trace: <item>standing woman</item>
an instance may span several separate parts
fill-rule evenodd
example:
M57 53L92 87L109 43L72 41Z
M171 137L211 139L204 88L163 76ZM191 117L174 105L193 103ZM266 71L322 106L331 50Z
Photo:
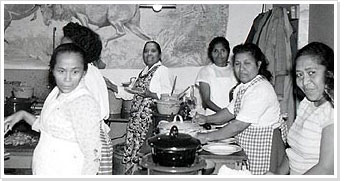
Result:
M153 41L149 41L145 43L143 51L143 60L146 66L139 74L133 88L139 91L139 93L134 95L131 106L129 122L127 128L126 140L125 145L125 150L123 162L126 163L126 170L130 170L139 160L140 155L139 152L143 146L149 130L150 125L152 122L151 116L154 109L154 100L160 98L161 94L170 94L172 86L171 80L169 76L169 72L168 68L162 65L161 60L161 50L160 46L157 42ZM132 173L135 170L133 168Z
M40 132L40 137L39 142L34 151L32 161L32 170L34 175L64 176L71 175L96 175L100 164L101 151L100 128L102 121L99 119L100 111L98 104L86 87L84 81L84 76L88 67L85 61L86 56L84 50L74 44L71 43L58 46L54 51L50 61L50 71L53 75L56 85L45 100L43 108L39 118L25 111L19 111L9 116L5 120L5 130L10 129L21 120L24 120L31 125L33 130Z
M270 82L272 75L267 69L267 62L265 56L257 45L249 43L234 46L232 60L236 77L241 83L234 89L233 98L230 104L225 108L212 115L207 116L199 115L196 118L199 124L211 123L220 124L229 123L219 130L207 133L199 133L197 137L203 143L210 141L226 139L235 136L239 144L244 150L248 158L250 165L250 170L252 174L264 174L269 170L271 161L271 156L273 132L278 126L280 111L279 103L275 92Z
M332 49L323 43L313 42L299 50L295 58L296 76L296 80L297 86L305 93L305 98L301 101L297 111L297 115L293 124L290 128L287 138L289 148L286 149L286 154L281 165L275 174L307 174L316 175L323 174L325 175L334 174L334 53Z
M63 27L63 32L64 36L62 39L61 43L74 43L83 48L86 53L86 58L85 60L88 64L88 69L84 78L87 89L91 92L95 99L98 103L100 107L100 116L98 122L101 120L107 120L109 117L109 100L108 89L117 92L117 86L111 83L111 81L104 77L99 70L98 67L102 62L100 59L102 48L102 43L98 34L89 28L81 25L77 23L70 22ZM113 150L111 142L109 135L110 128L105 123L101 125L101 132L100 136L102 141L103 146L101 162L99 170L98 175L112 175L112 162Z
M196 82L199 86L199 90L202 98L202 105L206 110L206 115L210 115L226 107L229 103L229 92L237 83L233 70L232 65L228 61L230 50L229 42L223 37L215 37L210 43L208 49L208 57L213 63L202 68L199 72L197 76Z

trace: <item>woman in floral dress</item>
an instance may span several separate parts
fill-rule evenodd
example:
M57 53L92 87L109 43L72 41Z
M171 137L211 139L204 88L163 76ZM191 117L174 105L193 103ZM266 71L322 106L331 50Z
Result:
M143 51L143 59L146 66L140 73L132 89L137 91L138 93L134 95L132 102L129 121L127 129L124 157L123 161L126 165L126 174L133 173L135 169L134 164L138 163L140 156L139 152L146 140L148 134L149 128L152 122L151 118L154 106L154 100L160 98L161 94L168 94L171 92L171 88L172 84L169 76L169 72L168 68L162 65L161 60L161 50L160 45L154 41L150 41L145 44Z

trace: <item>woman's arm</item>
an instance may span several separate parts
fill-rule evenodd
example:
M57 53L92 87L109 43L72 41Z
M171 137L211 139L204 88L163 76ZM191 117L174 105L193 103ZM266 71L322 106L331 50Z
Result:
M284 154L281 164L277 169L275 174L282 175L288 175L290 172L289 162L288 158L286 154Z
M220 140L232 137L238 134L244 130L248 127L249 127L250 123L243 122L238 120L234 120L219 130L208 133L198 133L197 137L201 142L203 144L209 141Z
M12 129L14 125L18 123L19 121L24 120L30 125L33 125L36 119L35 115L34 115L23 110L21 110L5 118L4 124L5 122L4 129L5 131L10 130Z
M198 124L202 125L207 123L214 124L223 124L235 118L235 115L231 114L228 110L228 109L225 108L212 115L205 116L203 115L198 115L195 117L195 121L199 123Z
M100 130L99 109L98 105L92 97L82 96L71 102L70 106L69 106L73 128L75 132L76 138L80 148L84 156L84 163L83 167L82 174L86 175L96 174L98 170L99 166L99 161L101 150L100 134Z
M222 109L214 103L210 98L210 87L208 83L203 82L199 82L199 90L202 98L203 106L203 107L208 108L216 112L217 112Z
M334 125L332 124L323 129L322 133L320 151L319 162L304 174L308 175L325 175L334 174Z

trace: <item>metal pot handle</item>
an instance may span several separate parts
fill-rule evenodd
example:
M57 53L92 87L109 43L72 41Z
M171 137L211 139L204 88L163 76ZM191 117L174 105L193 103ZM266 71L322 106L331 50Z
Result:
M180 123L183 123L183 119L181 115L175 115L173 119L173 122L176 122L177 121L177 117L179 117L180 121Z
M171 138L177 138L178 136L178 130L177 125L176 127L175 125L171 127L169 135Z

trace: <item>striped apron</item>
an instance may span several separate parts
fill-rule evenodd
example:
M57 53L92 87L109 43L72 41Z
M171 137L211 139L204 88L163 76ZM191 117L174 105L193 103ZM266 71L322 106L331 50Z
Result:
M101 152L101 157L100 164L98 172L98 175L112 175L112 166L113 154L113 150L110 137L109 136L106 130L108 130L104 127L107 126L103 121L102 122L100 125L100 137L102 145Z

